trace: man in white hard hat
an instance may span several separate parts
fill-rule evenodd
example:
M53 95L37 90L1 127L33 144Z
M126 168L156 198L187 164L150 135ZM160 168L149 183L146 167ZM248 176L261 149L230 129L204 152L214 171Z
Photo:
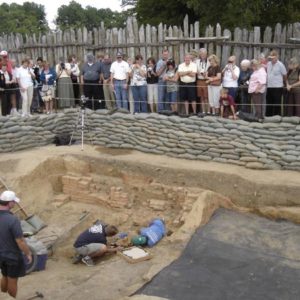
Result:
M24 238L19 219L9 211L14 207L15 203L19 203L20 199L16 197L16 194L12 191L6 190L0 196L0 266L2 275L1 282L1 292L8 293L11 297L16 298L17 292L17 282L19 277L25 276L25 266L23 254L25 254L29 264L32 260L32 256L29 247L28 247Z

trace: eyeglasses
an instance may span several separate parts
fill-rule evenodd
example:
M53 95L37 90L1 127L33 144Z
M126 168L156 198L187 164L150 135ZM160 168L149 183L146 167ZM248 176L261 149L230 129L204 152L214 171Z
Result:
M234 61L228 61L228 63L234 63Z
M118 55L117 59L121 59L123 57L119 56Z

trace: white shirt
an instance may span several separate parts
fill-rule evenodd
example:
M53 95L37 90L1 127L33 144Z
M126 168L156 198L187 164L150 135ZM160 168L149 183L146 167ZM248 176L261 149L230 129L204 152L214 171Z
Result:
M18 79L20 84L20 88L25 88L25 89L31 86L33 86L33 80L31 74L34 74L33 70L29 68L20 67L18 70L16 78Z
M230 66L227 65L225 68L223 79L223 87L229 88L234 87L238 87L238 80L240 72L240 70L238 66L234 65L233 68L233 73L235 74L236 78L237 79L233 79L232 74L233 76L231 69L230 71Z
M191 62L190 61L189 65L186 65L185 61L184 63L180 64L178 68L178 72L190 72L197 73L197 65L195 63ZM196 74L195 76L195 77L191 77L187 75L183 76L180 76L180 80L185 83L190 83L195 82Z
M267 67L267 75L268 73L267 82L267 86L270 88L279 88L283 87L283 75L284 77L287 73L286 69L282 62L278 61L274 64L271 63L273 62L268 62Z
M208 60L208 59L203 60L199 59L196 60L197 70L197 78L200 79L205 79L205 77L203 76L207 71L210 65L209 61Z
M140 86L145 85L147 84L146 77L147 76L142 76L140 72L140 69L132 68L131 66L131 71L133 75L132 76L131 85L134 86ZM145 65L142 65L141 68L142 72L143 70L145 74L147 73L147 69Z
M126 62L122 60L121 62L116 61L112 63L110 70L110 71L113 75L113 78L117 80L126 80L127 78L127 74L129 73L130 69L129 64Z

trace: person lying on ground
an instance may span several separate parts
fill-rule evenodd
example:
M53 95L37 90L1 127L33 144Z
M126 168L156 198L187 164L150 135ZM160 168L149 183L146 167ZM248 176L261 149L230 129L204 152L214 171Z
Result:
M111 237L117 234L118 230L116 226L112 225L104 225L98 222L80 234L73 245L77 256L73 263L79 262L80 260L88 266L92 266L95 264L93 258L100 257L107 253L113 253L117 252L118 248L111 248L107 246L107 237Z

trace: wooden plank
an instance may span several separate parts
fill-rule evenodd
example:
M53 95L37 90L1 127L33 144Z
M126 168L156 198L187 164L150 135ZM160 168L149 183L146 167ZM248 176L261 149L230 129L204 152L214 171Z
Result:
M180 49L179 45L173 45L173 59L174 59L176 64L178 64L180 60ZM173 29L173 35L176 37L180 36L179 35L179 31L177 26L174 26Z
M261 36L260 27L256 27L258 26L254 27L254 44L260 44L261 40ZM253 52L253 58L258 58L261 52L261 48L259 47L254 47Z
M238 45L236 45L233 49L233 55L237 56L236 57L236 64L239 65L241 60L241 52L242 54L241 47ZM241 42L242 40L242 31L238 26L234 31L234 41L237 42Z
M224 67L227 63L228 58L231 54L231 49L230 45L226 44L223 45L222 54L222 58L220 58L220 61L221 67ZM229 40L230 38L231 40L231 32L227 29L225 29L223 33L223 36L227 36Z
M189 34L189 22L188 15L186 15L184 19L183 26L183 33L185 38L189 38L188 39L184 41L184 50L185 54L189 52L189 44L186 42L190 41Z
M199 38L200 36L200 25L199 21L196 21L194 24L194 38ZM200 47L200 44L197 42L195 42L195 50L199 51Z
M189 32L190 38L194 38L194 28L193 24L190 24L190 30ZM195 45L194 43L190 43L189 46L189 53L191 50L195 50Z
M179 51L180 55L179 56L179 60L178 64L182 62L183 62L185 54L185 50L184 43L180 43ZM180 27L178 34L179 32L179 38L182 38L183 36L183 32L181 28Z
M296 23L294 23L293 26L293 37L291 38L294 38L296 42L297 40L300 41L300 22ZM292 55L293 57L297 57L299 58L300 54L299 56L299 51L295 50L293 50ZM298 44L297 44L298 46L300 45Z
M281 36L280 39L280 43L283 44L286 42L287 29L285 25L282 30ZM283 63L287 65L288 59L286 57L286 51L283 47L281 50L281 52L280 59Z
M157 41L157 31L156 27L152 26L151 31L152 31L151 38L152 42L152 55L153 57L158 59L160 56L161 54L162 53L157 50L160 49L154 46L153 45L156 45Z
M217 57L221 58L222 54L222 48L221 46L217 44L216 46L216 50L215 53ZM216 38L220 38L222 33L220 24L218 23L216 26ZM209 55L211 54L213 53L209 53Z
M254 57L253 53L254 41L254 32L252 29L249 33L249 47L248 52L249 58L253 59L252 58Z
M145 43L145 30L144 25L141 25L139 31L139 41L143 46ZM144 62L145 62L147 58L146 57L146 50L145 45L144 47L140 47L140 54L142 55Z
M133 22L132 17L129 17L127 21L127 44L134 43L134 33ZM134 47L130 47L128 50L128 57L133 59L134 57L135 52Z
M251 57L249 57L248 52L248 47L244 46L242 48L242 59L250 59L251 61ZM242 32L242 42L248 42L249 34L247 29L243 29Z
M168 48L169 49L170 57L173 57L174 59L174 54L173 47L171 44ZM172 26L169 26L168 31L168 36L173 36L173 30Z
M152 55L151 47L150 44L151 46L151 27L148 23L146 26L146 48L147 58L152 57L153 53Z
M159 43L163 43L164 41L164 32L163 25L161 22L158 26L158 32L157 30L158 36L158 41ZM163 47L161 46L159 46L158 53L162 53Z

